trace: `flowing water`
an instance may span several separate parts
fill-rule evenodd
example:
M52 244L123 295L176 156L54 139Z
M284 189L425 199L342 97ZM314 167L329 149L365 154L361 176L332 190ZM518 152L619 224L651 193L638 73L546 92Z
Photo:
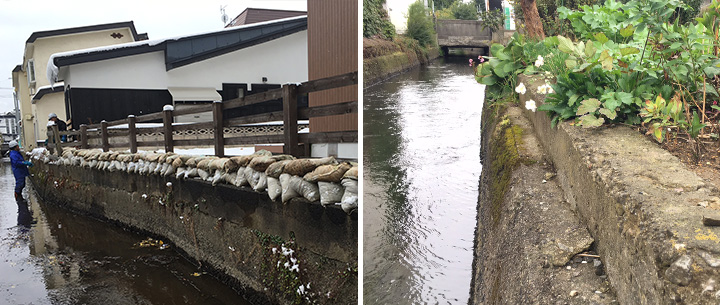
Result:
M126 231L109 224L72 213L36 198L28 185L25 190L26 204L17 204L13 197L14 180L9 162L6 157L0 164L0 304L51 304L55 305L86 304L249 304L233 290L201 271L182 257L170 247L165 249L156 242L142 243L147 237Z
M364 215L364 304L467 304L469 298L480 169L480 120L485 88L475 81L465 58L451 59L439 59L429 66L416 69L364 90L364 153Z

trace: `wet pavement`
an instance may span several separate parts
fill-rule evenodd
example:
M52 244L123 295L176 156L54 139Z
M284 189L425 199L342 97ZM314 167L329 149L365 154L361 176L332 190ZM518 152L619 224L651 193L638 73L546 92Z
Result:
M45 203L34 196L30 185L24 190L25 204L18 204L13 197L14 180L8 158L3 158L0 164L0 304L105 304L250 304L234 290L208 275L178 254L169 244L158 241L82 215L77 215L51 204Z

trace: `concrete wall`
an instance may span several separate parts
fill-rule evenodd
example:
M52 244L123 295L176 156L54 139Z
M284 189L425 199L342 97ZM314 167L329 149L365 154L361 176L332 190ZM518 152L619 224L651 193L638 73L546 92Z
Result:
M120 172L108 172L80 167L51 165L40 162L32 169L33 186L44 200L84 213L163 238L231 285L240 289L256 303L271 303L292 304L298 296L298 285L312 283L309 298L321 304L357 304L357 257L358 249L357 212L349 215L336 206L325 207L296 198L285 204L270 201L265 193L258 193L246 188L223 185L213 186L209 183L197 180L179 180L157 176L145 176ZM279 253L282 244L294 250L300 266L299 273L289 272L278 263L288 259Z
M490 29L483 29L483 24L481 21L473 20L438 20L437 26L438 44L441 46L489 46L489 42L492 38Z
M547 113L525 111L539 140L557 171L557 178L565 194L565 200L587 227L605 264L609 280L616 292L619 304L715 304L720 293L717 283L720 277L720 228L702 225L702 217L718 217L719 192L716 186L704 181L673 156L633 129L625 126L618 126L584 129L565 122L552 129ZM521 76L518 82L525 82L528 93L521 96L520 105L531 98L540 106L546 97L536 93L536 88L546 81Z
M387 41L383 43L394 45L394 48L388 48L389 52L371 57L364 57L363 62L363 87L368 87L418 66L422 64L426 64L439 56L439 49L433 48L421 49L413 50L400 48L399 43ZM368 38L363 40L367 42Z

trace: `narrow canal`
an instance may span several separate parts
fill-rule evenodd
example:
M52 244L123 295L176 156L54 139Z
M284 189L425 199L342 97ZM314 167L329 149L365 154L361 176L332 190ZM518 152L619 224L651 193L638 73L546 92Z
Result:
M480 120L485 87L475 82L465 57L439 59L429 66L416 69L364 90L364 153L364 304L467 304L469 298L479 177L481 170L479 157L480 147Z
M126 231L107 223L71 213L54 205L42 202L32 195L32 190L26 187L26 195L31 219L18 218L18 206L13 197L14 180L8 158L3 158L0 164L0 304L51 304L55 305L78 304L250 304L233 290L206 274L187 261L170 247L161 245L155 240L148 241L147 237Z

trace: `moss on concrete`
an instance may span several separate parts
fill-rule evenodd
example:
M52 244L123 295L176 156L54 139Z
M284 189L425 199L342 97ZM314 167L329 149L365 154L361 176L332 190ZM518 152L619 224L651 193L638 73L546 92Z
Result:
M428 63L439 56L439 49L436 47L422 47L410 39L399 38L393 41L377 39L363 39L363 55L364 53L363 65L364 87L367 87L417 66Z
M519 156L519 148L522 144L521 139L523 131L520 127L512 124L508 118L504 118L498 125L497 130L491 142L490 157L491 162L489 170L490 178L490 194L491 216L493 227L498 225L500 218L505 195L509 187L513 171L522 163Z

